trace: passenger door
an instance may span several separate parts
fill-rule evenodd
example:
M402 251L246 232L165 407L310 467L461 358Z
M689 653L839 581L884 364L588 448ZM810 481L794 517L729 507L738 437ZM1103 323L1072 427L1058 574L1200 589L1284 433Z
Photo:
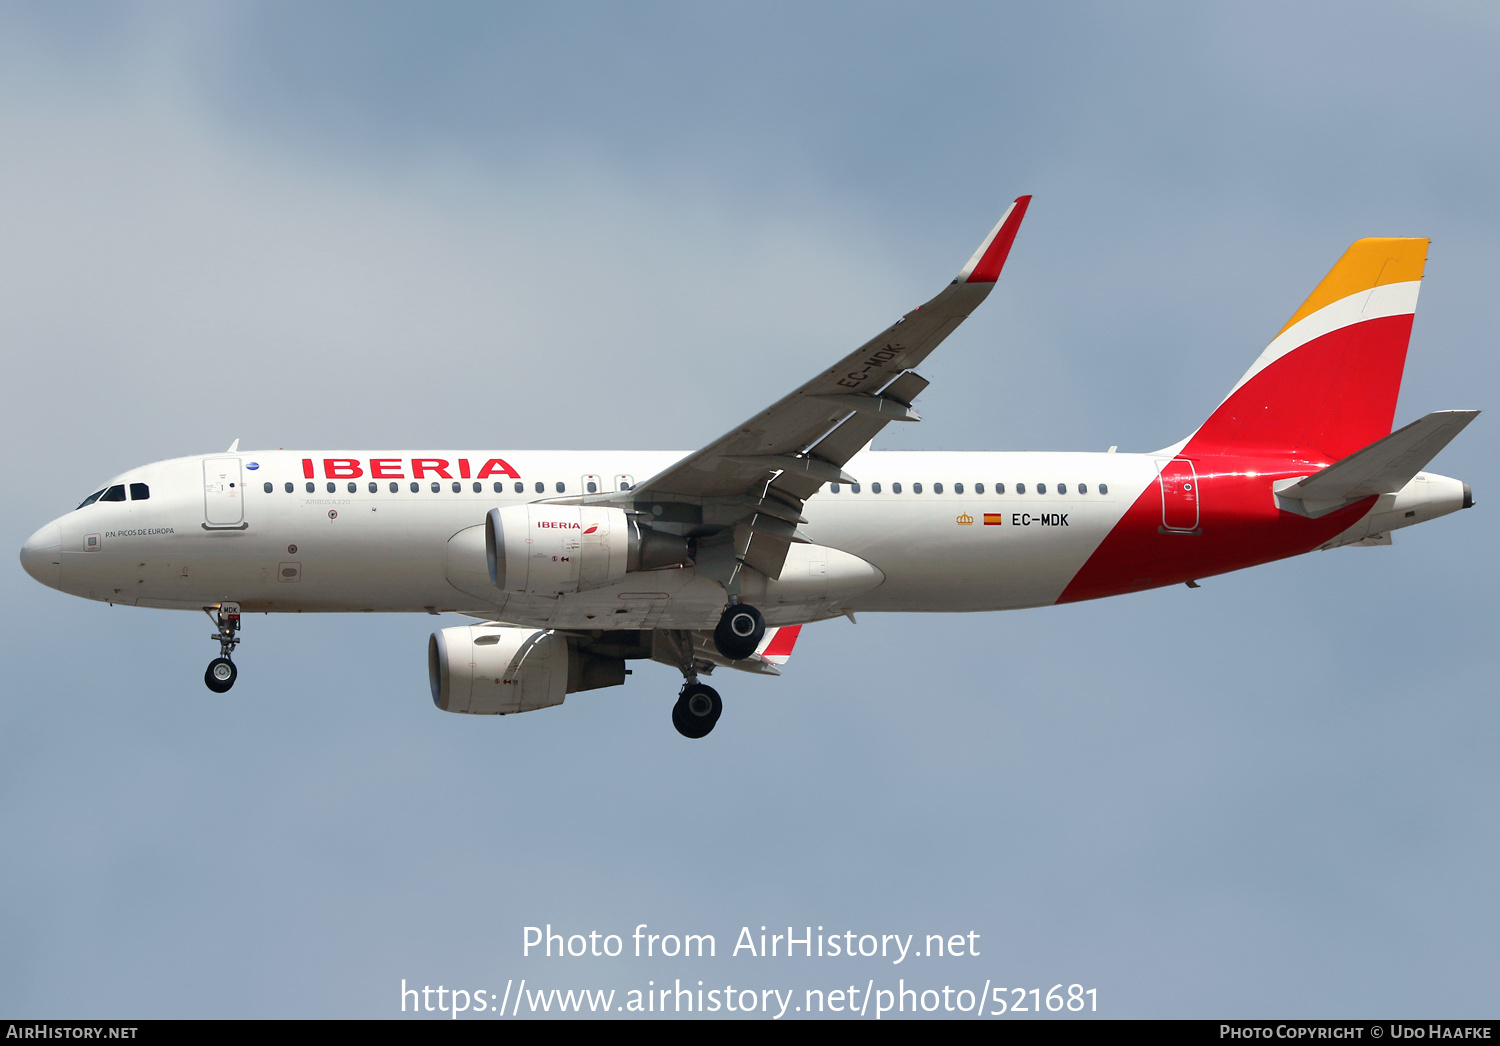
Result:
M1170 461L1158 461L1159 470L1159 482L1162 499L1162 529L1167 532L1184 533L1198 532L1200 515L1198 481L1193 463L1187 458L1177 458Z
M238 529L246 526L244 520L243 487L241 469L241 458L205 458L203 465L205 492L205 527Z

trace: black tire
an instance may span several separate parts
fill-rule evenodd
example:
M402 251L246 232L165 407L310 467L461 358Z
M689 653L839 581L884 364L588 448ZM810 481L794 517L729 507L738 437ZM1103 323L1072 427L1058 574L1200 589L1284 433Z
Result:
M730 660L740 660L752 655L764 637L765 625L762 615L756 608L747 604L733 604L725 610L715 630L714 641L719 653Z
M719 695L713 688L699 684L685 686L673 708L672 715L673 724L680 734L691 739L697 739L705 736L712 731L722 713L722 702Z
M237 669L230 659L220 657L211 661L205 673L205 684L212 691L216 693L224 693L230 690L237 678Z

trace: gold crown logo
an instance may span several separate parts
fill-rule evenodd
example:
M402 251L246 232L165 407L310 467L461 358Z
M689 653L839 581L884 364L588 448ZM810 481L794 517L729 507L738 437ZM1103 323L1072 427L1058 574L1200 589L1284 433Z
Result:
M958 525L972 525L975 519L970 515L966 513L963 513L957 516L956 521Z

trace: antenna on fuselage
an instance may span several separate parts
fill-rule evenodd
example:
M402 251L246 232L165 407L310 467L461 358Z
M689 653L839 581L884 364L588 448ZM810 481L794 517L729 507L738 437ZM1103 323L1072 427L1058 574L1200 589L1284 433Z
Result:
M227 453L233 453L237 452L239 440L237 437L232 443L226 452Z

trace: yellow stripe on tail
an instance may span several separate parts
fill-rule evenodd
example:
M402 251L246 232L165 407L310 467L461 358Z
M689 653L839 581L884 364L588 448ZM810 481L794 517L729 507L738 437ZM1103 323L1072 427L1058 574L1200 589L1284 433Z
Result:
M1422 278L1429 241L1425 238L1365 238L1354 243L1282 329L1282 333L1305 317L1334 302L1359 292L1390 284L1417 281Z

